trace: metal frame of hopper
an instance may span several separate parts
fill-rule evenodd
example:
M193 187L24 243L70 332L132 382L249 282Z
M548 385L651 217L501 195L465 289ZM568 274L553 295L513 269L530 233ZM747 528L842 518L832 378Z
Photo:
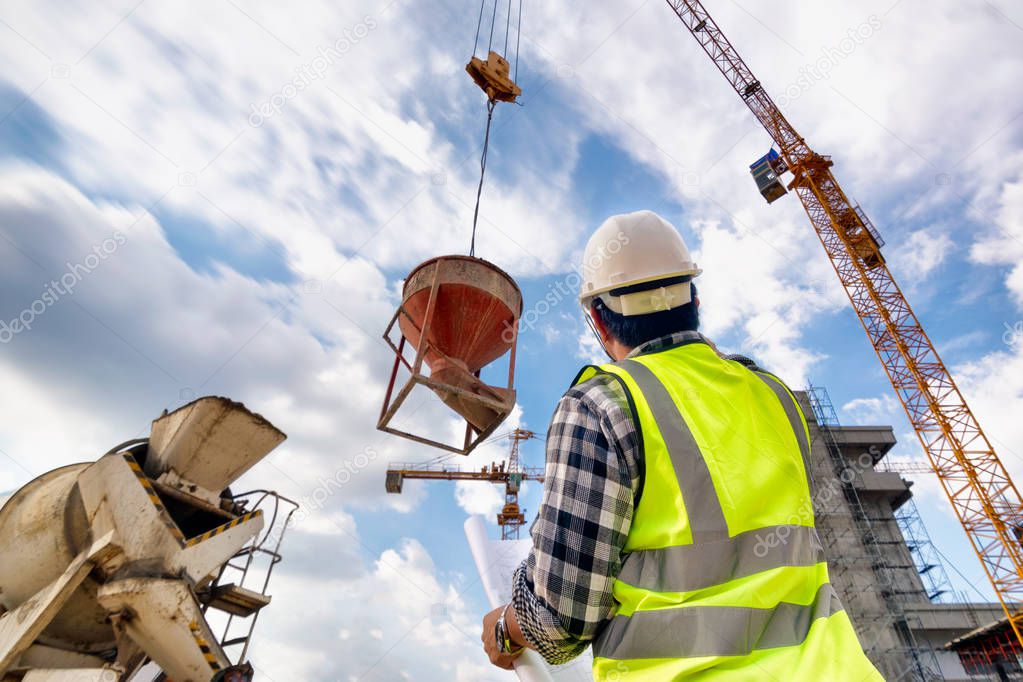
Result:
M479 433L467 420L463 445L461 449L445 443L420 436L389 426L390 422L417 384L453 392L469 400L485 405L502 413L506 417L514 407L514 401L506 403L483 397L462 388L434 380L422 374L421 369L426 355L431 349L428 337L440 284L439 277L443 264L439 264L434 273L423 326L421 330L411 315L405 310L403 301L392 317L384 333L384 339L396 356L377 426L379 430L458 454L467 455L478 445L493 433L503 420L498 420L489 428ZM402 353L408 340L400 330L401 338L397 346L391 338L391 333L400 315L404 315L420 333L420 345L411 364ZM507 390L514 391L514 375L518 333L518 320L515 321L511 339ZM402 364L410 371L411 375L392 402L392 397L396 383L398 371ZM447 359L451 359L438 348L432 347L433 351ZM479 379L480 370L473 374Z

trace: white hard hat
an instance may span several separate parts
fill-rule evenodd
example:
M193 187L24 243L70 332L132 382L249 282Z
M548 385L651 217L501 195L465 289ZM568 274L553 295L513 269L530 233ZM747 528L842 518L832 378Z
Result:
M652 211L643 210L610 217L594 232L585 249L582 270L582 281L579 299L584 308L588 308L598 296L610 310L627 316L640 315L676 308L689 303L691 299L690 280L702 272L692 260L684 240L674 226Z

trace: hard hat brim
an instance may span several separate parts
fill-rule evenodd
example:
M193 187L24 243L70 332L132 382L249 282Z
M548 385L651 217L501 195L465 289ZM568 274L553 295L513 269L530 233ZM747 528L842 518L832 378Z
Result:
M703 273L694 263L692 267L678 272L659 274L655 276L620 282L584 293L580 292L579 297L579 301L584 309L588 309L592 303L594 299L603 294L607 294L613 290L626 288L647 283L659 282L678 277L687 277L694 278Z

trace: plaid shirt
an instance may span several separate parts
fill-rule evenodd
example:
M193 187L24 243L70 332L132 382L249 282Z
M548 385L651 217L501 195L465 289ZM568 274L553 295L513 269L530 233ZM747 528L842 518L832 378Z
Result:
M637 426L619 382L599 375L569 389L560 400L548 429L544 491L540 509L531 529L533 547L527 559L514 571L512 603L521 629L527 640L551 664L562 664L581 654L614 615L617 607L611 589L624 561L623 549L631 526L635 502L641 489L643 460ZM634 349L628 357L664 350L685 341L706 340L698 332L681 332L649 341ZM743 357L731 356L746 365L754 364Z

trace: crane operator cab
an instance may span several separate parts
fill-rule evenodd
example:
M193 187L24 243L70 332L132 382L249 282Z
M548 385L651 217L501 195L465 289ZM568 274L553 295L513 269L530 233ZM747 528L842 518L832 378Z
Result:
M772 148L767 154L750 165L750 171L762 196L770 203L785 195L787 191L779 176L787 170L785 162L777 151Z

